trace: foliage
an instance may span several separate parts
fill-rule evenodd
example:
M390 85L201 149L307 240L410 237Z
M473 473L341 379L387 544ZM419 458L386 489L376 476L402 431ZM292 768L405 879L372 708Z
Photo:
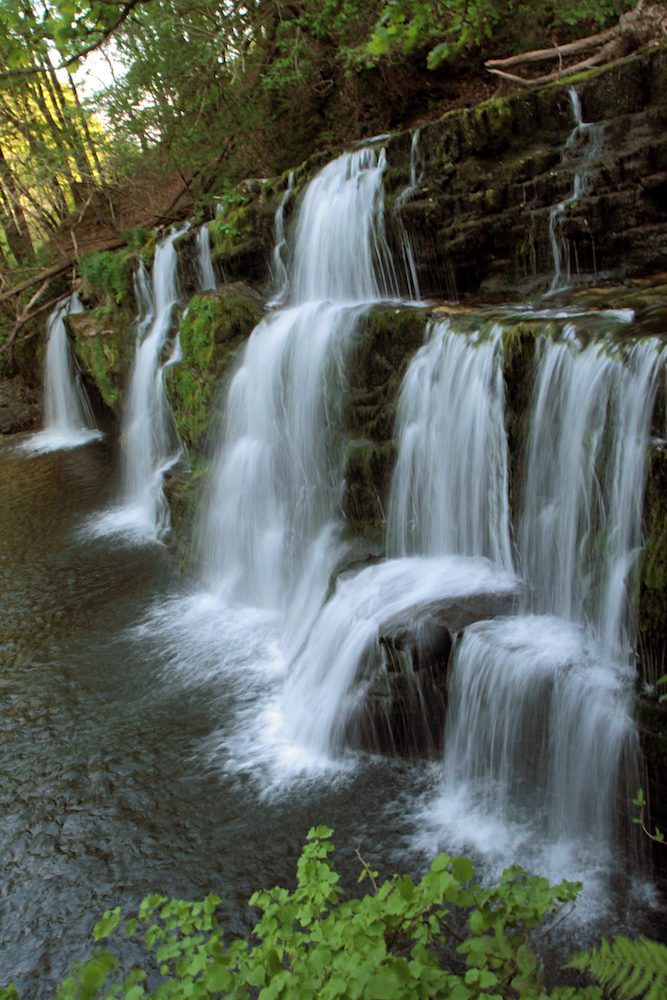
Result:
M603 1000L599 986L545 988L537 946L573 909L581 884L564 881L556 887L516 866L505 870L498 884L484 889L472 882L474 873L469 859L440 854L418 885L408 876L394 876L378 887L377 875L356 851L363 867L359 881L369 877L374 890L360 899L342 900L331 858L331 830L323 826L310 831L297 866L297 886L294 892L281 888L254 893L249 902L263 913L250 941L242 938L225 945L215 914L220 898L212 894L195 903L155 895L144 900L137 916L124 923L127 936L138 937L156 961L160 979L153 992L148 992L147 972L136 967L124 977L112 952L100 951L87 962L77 964L58 990L57 1000L181 1000L219 996L265 1000L427 1000L500 1000L517 995L523 1000ZM620 936L576 957L566 966L587 973L620 1000L661 1000L667 989L667 947L641 937L634 942ZM120 907L107 911L94 929L95 941L104 941L120 928ZM13 983L0 993L0 1000L19 1000Z
M496 36L504 43L504 32L509 28L516 40L515 24L538 19L543 23L543 30L547 37L560 29L593 23L602 27L614 21L634 4L625 0L562 0L558 3L548 0L446 0L388 0L367 46L369 52L378 57L393 48L400 48L405 55L417 47L431 46L427 60L428 68L434 69L463 50L486 44Z
M131 256L125 251L104 251L81 256L79 263L79 269L83 278L93 290L106 294L112 297L119 306L131 292L132 282Z
M573 906L582 885L565 881L556 887L516 866L506 870L498 884L484 889L472 883L473 869L468 859L441 854L418 885L408 876L395 876L378 887L375 874L365 863L361 878L370 877L375 891L359 899L341 900L337 874L329 857L333 848L328 827L312 828L297 867L297 888L293 893L281 888L255 893L249 903L263 912L252 942L241 938L226 945L214 914L220 899L212 894L197 904L153 895L142 903L138 916L125 923L128 936L139 934L149 952L154 952L162 980L153 993L147 995L144 971L135 970L102 991L114 964L109 952L101 952L72 975L62 986L58 1000L82 1000L95 994L134 1000L153 995L158 1000L224 995L233 997L258 996L260 1000L304 997L328 1000L362 997L380 1000L430 998L469 1000L479 997L499 998L515 991L525 998L545 997L542 967L533 948ZM552 1000L593 1000L602 996L596 986L580 990L558 988L550 994ZM95 929L95 940L105 940L121 922L120 908L107 912ZM462 937L466 917L469 929L467 938Z
M633 817L633 823L640 824L644 833L654 842L663 843L665 838L660 830L656 825L655 834L651 834L646 827L644 820L644 812L647 804L643 794L643 789L639 787L636 798L632 800L632 804L638 807L641 814L637 817Z
M611 943L603 939L600 947L578 955L569 963L569 967L590 973L606 990L613 991L620 1000L633 1000L642 996L646 1000L663 1000L667 993L667 947L640 936L635 942L619 934Z
M49 59L54 49L60 58L60 65L75 68L79 60L88 52L97 47L110 36L138 4L149 0L54 0L42 0L37 8L24 0L3 0L0 12L0 50L4 56L5 69L0 78L31 74L34 70L34 55Z

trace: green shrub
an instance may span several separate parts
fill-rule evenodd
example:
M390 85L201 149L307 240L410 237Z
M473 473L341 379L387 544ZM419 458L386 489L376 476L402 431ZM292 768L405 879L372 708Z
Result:
M394 876L378 887L376 875L359 855L363 868L360 879L370 878L374 890L362 898L341 900L337 874L330 859L332 831L322 826L311 830L297 866L297 889L292 893L282 887L255 893L249 903L263 913L251 940L241 939L225 944L214 913L221 899L213 894L195 903L155 895L144 900L137 917L125 922L126 935L139 936L148 953L154 953L161 979L153 994L146 991L146 971L135 968L124 978L112 953L103 950L76 968L60 987L57 1000L90 1000L94 997L167 1000L221 996L265 1000L357 1000L473 1000L483 997L493 1000L518 996L525 1000L603 1000L599 986L557 987L547 995L536 945L573 909L582 884L565 881L556 886L515 866L505 870L498 884L487 888L473 884L473 869L469 859L441 854L418 885L408 876ZM613 945L576 957L570 965L587 972L623 997L658 1000L667 981L667 948L656 943L617 938ZM120 907L106 912L93 931L97 942L110 937L121 921ZM13 984L0 992L0 1000L18 1000Z

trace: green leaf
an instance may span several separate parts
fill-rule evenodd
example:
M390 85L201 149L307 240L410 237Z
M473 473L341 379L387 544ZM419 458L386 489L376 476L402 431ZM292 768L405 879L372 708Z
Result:
M98 941L107 937L111 934L120 921L120 907L116 907L113 911L105 911L103 918L96 924L93 931L95 940Z
M457 857L452 859L452 873L455 879L460 883L466 883L471 882L474 876L474 871L471 862L466 857Z

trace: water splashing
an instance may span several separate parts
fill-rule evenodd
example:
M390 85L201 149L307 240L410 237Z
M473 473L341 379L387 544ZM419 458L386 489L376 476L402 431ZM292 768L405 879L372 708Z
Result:
M28 451L42 451L76 447L102 435L97 429L85 389L82 384L64 321L65 316L82 312L82 307L76 293L57 304L47 323L47 343L45 373L45 430L31 436L22 446Z

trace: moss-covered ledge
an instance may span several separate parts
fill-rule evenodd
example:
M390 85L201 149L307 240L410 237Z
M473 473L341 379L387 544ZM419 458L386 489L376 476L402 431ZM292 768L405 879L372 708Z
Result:
M263 316L264 300L261 295L242 282L236 282L193 297L181 323L179 337L183 358L166 369L164 379L166 394L175 417L180 437L192 454L205 451L207 431L216 413L215 401L223 380L239 349Z
M80 313L67 315L65 324L72 339L85 382L100 394L103 402L116 416L120 417L123 394L126 388L133 359L136 340L136 333L133 327L134 311L133 303L117 306L108 303Z
M395 446L393 441L396 397L410 359L422 344L431 310L424 308L396 307L387 305L374 308L362 318L357 329L348 362L349 387L344 409L344 426L347 442L344 474L346 483L343 511L347 524L344 533L346 540L361 538L377 554L384 549L386 512L391 476L395 460Z

